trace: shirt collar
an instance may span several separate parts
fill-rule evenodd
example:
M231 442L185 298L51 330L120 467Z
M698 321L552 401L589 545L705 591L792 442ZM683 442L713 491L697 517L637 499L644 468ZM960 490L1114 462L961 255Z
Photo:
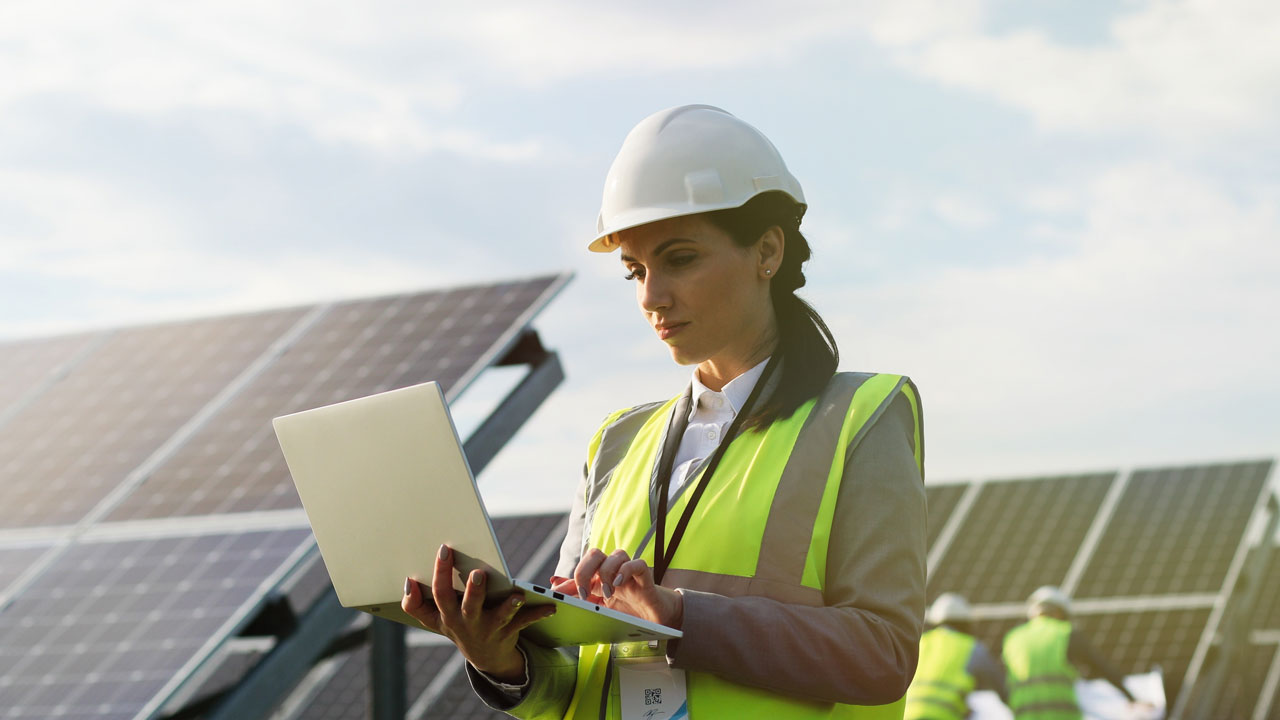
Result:
M754 388L770 358L766 359L728 382L719 393L727 398L732 415L736 416L740 411ZM717 393L701 383L696 366L692 374L692 394L688 418L692 419L694 414L700 405L700 400L705 393Z

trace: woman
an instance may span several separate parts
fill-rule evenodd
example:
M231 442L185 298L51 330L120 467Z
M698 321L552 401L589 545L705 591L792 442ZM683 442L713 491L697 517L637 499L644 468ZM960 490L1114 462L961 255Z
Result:
M902 718L902 699L915 668L924 607L925 517L921 415L915 387L903 376L836 373L836 343L818 314L793 293L805 283L802 266L811 253L798 227L805 208L803 193L771 143L754 128L716 107L684 106L653 114L630 132L607 177L594 252L620 251L627 278L634 282L641 311L678 364L695 366L690 389L670 400L620 411L608 417L589 445L588 460L553 583L556 588L683 631L683 637L657 648L642 644L549 649L518 640L519 630L549 614L549 608L525 608L518 594L499 607L483 609L483 573L473 573L461 602L452 590L449 548L441 548L431 589L434 608L417 582L407 582L403 608L429 628L452 638L468 661L472 685L489 705L526 718L672 717L715 718Z

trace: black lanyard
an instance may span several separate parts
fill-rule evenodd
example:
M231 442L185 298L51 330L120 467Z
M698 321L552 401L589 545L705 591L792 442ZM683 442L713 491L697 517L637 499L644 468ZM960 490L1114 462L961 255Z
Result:
M676 452L664 453L670 457L658 471L658 509L656 522L654 566L654 583L660 584L684 535L695 508L709 484L716 469L728 446L737 435L743 423L748 416L777 363L778 354L776 352L765 367L743 406L735 416L697 481L697 485L684 510L672 534L671 542L665 547L665 523L668 510L669 489Z

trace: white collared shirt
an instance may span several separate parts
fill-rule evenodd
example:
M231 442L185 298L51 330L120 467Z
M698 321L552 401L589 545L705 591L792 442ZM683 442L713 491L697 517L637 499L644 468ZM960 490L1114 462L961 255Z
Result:
M692 374L692 393L688 423L676 452L667 500L672 501L676 494L688 479L690 472L712 453L721 441L723 434L741 409L760 377L768 360L766 359L729 382L719 391L712 391L701 382L696 367Z

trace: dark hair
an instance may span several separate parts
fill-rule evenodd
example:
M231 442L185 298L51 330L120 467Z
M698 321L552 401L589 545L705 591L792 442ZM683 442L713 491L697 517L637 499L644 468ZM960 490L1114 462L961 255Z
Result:
M751 247L770 227L777 226L784 232L785 244L782 263L772 278L770 292L778 328L778 343L774 353L782 361L781 372L776 388L766 403L745 420L744 428L764 427L776 420L788 418L804 403L820 394L836 370L839 358L837 344L828 327L816 310L794 292L806 284L802 266L811 256L811 250L799 227L804 208L784 192L772 191L756 195L740 207L706 213L705 217L715 226L726 233L741 247Z

